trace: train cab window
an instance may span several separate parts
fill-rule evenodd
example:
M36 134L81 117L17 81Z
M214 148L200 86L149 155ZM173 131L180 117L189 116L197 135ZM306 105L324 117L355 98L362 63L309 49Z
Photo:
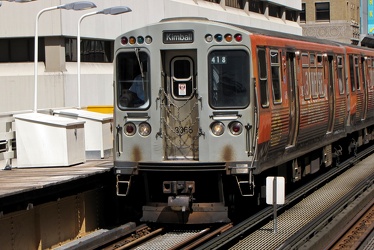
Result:
M209 101L212 108L243 108L248 106L250 100L249 97L249 82L250 77L249 66L249 54L243 50L215 50L210 53L208 57L209 83Z
M280 71L280 58L279 60L280 55L278 51L274 50L270 51L271 71L271 78L272 84L273 100L274 104L278 104L282 102L281 90Z
M180 100L185 99L189 99L194 92L193 69L193 62L191 58L187 57L176 57L171 61L171 65L172 93L174 98Z
M260 98L262 107L267 107L269 106L268 89L267 73L267 69L266 56L265 49L260 48L259 50L258 48L258 63L259 77L260 83L259 81L260 91Z
M343 58L340 56L338 56L337 59L337 72L338 76L339 92L340 94L344 94L345 90L344 81L344 73Z
M143 109L147 107L149 102L150 78L150 71L149 67L150 59L147 53L141 51L135 50L136 51L126 52L118 54L116 61L116 80L117 84L116 88L117 92L117 103L120 109L131 109L138 108Z

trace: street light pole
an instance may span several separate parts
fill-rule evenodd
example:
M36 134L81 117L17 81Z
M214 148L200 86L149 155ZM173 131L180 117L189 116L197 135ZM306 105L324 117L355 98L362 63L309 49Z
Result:
M75 2L67 4L50 7L43 9L39 11L36 17L35 24L35 30L34 51L34 111L35 114L37 111L37 105L38 77L38 21L41 14L47 11L55 10L56 9L77 10L84 10L97 7L94 3L87 1L82 1L78 2Z
M86 17L99 14L110 15L116 15L125 13L133 11L128 7L126 6L119 6L117 7L113 7L94 12L88 13L81 16L78 22L78 26L77 31L78 31L77 38L77 65L78 91L78 109L82 108L81 107L81 66L80 68L81 60L81 49L80 42L81 44L80 31L80 25L83 19Z

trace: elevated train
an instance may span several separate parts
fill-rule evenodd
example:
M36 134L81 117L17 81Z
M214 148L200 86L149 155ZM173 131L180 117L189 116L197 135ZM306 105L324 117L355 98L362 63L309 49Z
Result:
M176 18L163 20L158 23L130 31L118 37L115 42L114 97L115 126L114 161L118 196L132 196L142 207L142 221L173 223L205 223L230 221L240 199L246 200L240 206L254 207L261 202L261 191L266 175L284 176L288 182L295 182L324 168L328 168L343 155L355 153L358 147L374 139L374 50L322 40L212 21L202 18Z

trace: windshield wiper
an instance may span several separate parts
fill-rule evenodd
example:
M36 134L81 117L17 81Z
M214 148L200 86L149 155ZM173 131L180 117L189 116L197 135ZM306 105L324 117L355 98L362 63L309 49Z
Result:
M138 62L140 69L142 79L144 79L144 74L142 64L140 60L139 54L139 50L141 49L138 48L133 49L135 50L135 52Z

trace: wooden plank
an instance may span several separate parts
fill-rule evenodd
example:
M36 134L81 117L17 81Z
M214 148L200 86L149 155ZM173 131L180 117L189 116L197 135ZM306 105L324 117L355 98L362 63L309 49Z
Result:
M100 160L96 161L88 161L85 163L67 167L55 167L47 168L49 167L37 168L14 168L11 170L0 170L0 183L1 187L0 192L0 198L38 189L69 182L74 180L86 178L90 176L110 171L113 166L112 161L108 160Z

